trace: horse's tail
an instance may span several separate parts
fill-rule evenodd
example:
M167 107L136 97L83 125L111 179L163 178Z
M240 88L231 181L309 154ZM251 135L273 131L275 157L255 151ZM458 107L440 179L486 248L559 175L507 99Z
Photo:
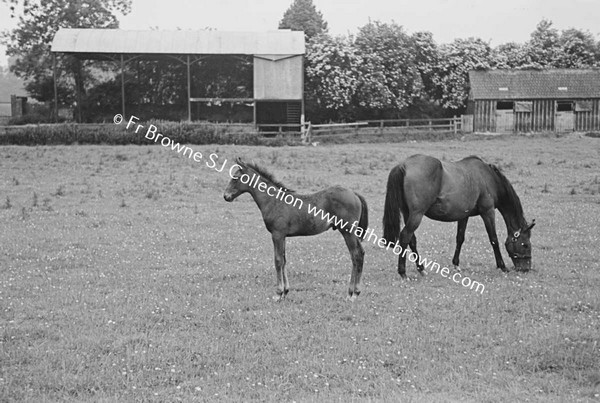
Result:
M384 210L383 221L384 233L383 235L387 242L394 242L398 239L400 231L401 212L405 214L406 204L404 198L404 179L406 171L404 164L400 164L392 169L388 177L387 188Z
M361 203L361 214L359 220L358 227L359 227L363 230L360 239L364 241L368 227L368 208L367 203L364 197L356 192L356 194L359 199Z

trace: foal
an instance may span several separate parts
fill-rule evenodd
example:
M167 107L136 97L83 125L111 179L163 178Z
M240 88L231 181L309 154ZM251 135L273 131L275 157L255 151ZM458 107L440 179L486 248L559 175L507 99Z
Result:
M340 231L349 250L353 265L348 292L349 299L353 300L360 294L361 288L360 283L364 258L364 251L361 244L362 238L352 232L361 227L365 233L368 225L368 209L365 199L357 193L338 186L330 187L312 194L300 195L274 179L270 173L253 163L247 163L237 158L235 171L224 193L224 199L229 202L246 192L250 193L261 213L266 227L271 234L274 247L274 258L277 277L277 300L283 299L289 291L289 284L286 271L285 242L286 237L316 235L331 229Z

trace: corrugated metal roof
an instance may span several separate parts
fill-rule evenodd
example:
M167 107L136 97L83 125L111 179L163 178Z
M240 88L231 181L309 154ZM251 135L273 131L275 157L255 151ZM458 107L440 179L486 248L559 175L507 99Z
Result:
M238 54L251 55L258 54L281 55L299 55L305 53L305 41L303 32L285 30L257 32L195 31L188 30L168 31L101 29L66 29L62 28L55 34L51 48L52 52L103 54Z
M549 69L547 70L503 70L469 71L469 77L472 99L558 99L589 98L600 98L600 69Z

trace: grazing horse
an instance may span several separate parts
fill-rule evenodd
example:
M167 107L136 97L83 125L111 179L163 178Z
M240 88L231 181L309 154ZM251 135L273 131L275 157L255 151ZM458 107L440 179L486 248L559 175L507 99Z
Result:
M455 253L452 261L455 269L459 270L459 255L463 242L468 219L472 216L481 215L494 252L497 267L503 271L507 271L499 248L495 225L495 208L499 210L505 222L508 232L505 247L517 270L528 271L531 267L531 253L530 232L535 224L535 219L529 225L525 218L520 200L511 184L495 165L485 163L477 156L471 156L456 162L443 162L433 157L422 155L413 155L392 169L388 178L383 221L385 239L389 242L398 241L404 252L408 244L412 251L418 256L415 232L424 216L434 220L448 222L458 222ZM399 257L398 272L402 278L406 278L405 265L405 253ZM405 221L405 227L400 232L400 213ZM424 268L417 258L417 269L422 275Z
M262 214L267 229L271 234L274 247L274 257L277 279L277 300L283 299L289 291L289 284L286 271L285 242L286 237L316 235L331 228L340 231L349 250L353 266L347 296L353 301L361 292L360 282L363 268L364 252L361 242L365 237L358 237L354 232L359 226L365 233L368 225L368 211L365 199L357 193L338 186L330 187L312 194L300 195L274 179L269 172L253 163L247 163L238 158L230 170L232 178L224 193L224 199L229 202L246 192L250 193Z

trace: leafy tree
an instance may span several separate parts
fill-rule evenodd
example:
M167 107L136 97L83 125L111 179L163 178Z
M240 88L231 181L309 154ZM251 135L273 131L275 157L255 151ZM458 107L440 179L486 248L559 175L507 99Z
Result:
M439 61L439 49L433 38L433 35L429 32L424 31L422 32L416 32L411 36L411 40L414 53L414 61L421 77L424 94L432 98L435 98L439 96L438 89L435 84L434 79L435 67Z
M508 43L502 44L493 49L492 54L492 63L497 68L516 68L529 67L531 63L527 56L527 46L513 42Z
M536 27L532 33L529 41L524 44L511 43L503 44L495 48L493 57L495 66L499 68L583 68L596 66L600 60L600 52L592 34L588 32L572 28L560 32L554 28L552 22L544 19Z
M488 43L478 38L469 38L467 39L456 39L452 43L443 45L440 48L439 61L435 69L434 81L439 88L441 95L441 102L443 107L454 110L461 110L465 108L469 93L468 70L486 69L492 67L492 51Z
M559 41L560 35L557 29L553 27L551 21L543 19L536 27L532 33L529 41L526 45L526 62L524 67L546 68L551 67L557 67L559 63L561 50Z
M26 89L32 96L41 101L52 99L52 61L50 51L50 44L55 34L59 28L118 28L118 23L115 13L127 14L130 10L131 0L30 0L24 2L23 11L16 29L11 32L3 32L1 41L7 46L7 55L15 57L15 62L10 69L19 77L26 79ZM75 86L84 91L84 78L90 78L89 73L85 71L85 65L77 59L71 57L61 58L59 70L70 71L74 77ZM72 91L61 91L59 93L72 93ZM13 5L17 2L13 0L9 0ZM70 84L63 81L62 86Z
M343 119L348 117L361 78L359 68L363 61L352 41L346 37L331 37L327 35L321 35L308 42L305 63L305 96L307 112L319 120L330 119Z
M309 39L321 34L326 33L328 30L327 22L325 21L321 12L317 10L312 0L295 0L292 4L285 12L282 19L279 24L279 29L289 29L299 31L304 31L306 38Z
M355 41L355 46L360 53L364 61L361 65L361 84L358 89L359 101L360 106L371 109L388 110L398 112L412 104L413 100L420 96L423 85L417 63L416 50L412 38L406 34L401 26L394 23L371 22L360 28Z
M561 51L558 59L558 63L560 67L569 68L581 68L595 66L600 62L600 52L592 34L588 32L572 28L562 31L559 41Z

